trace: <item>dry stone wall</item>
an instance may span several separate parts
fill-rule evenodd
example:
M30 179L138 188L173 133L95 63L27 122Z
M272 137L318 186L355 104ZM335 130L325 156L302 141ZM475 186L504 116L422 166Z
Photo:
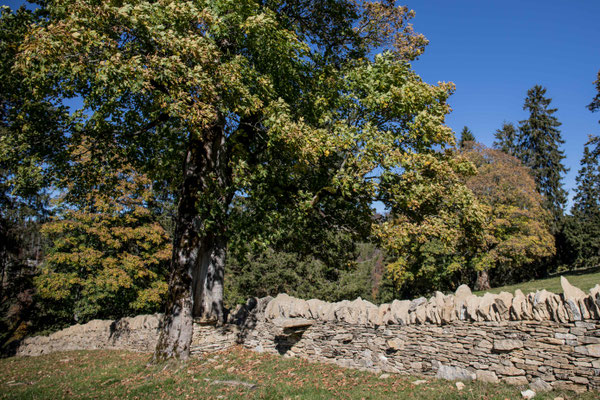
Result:
M132 351L145 352L153 351L156 345L162 316L158 314L152 315L142 315L131 318L124 318L116 321L104 320L94 320L82 325L75 325L54 333L48 336L36 336L25 339L17 351L17 356L36 356L61 351L107 349L119 349Z
M404 374L434 376L447 379L476 380L524 385L539 380L550 386L583 391L588 388L600 389L600 366L598 346L594 345L600 338L600 324L580 321L566 324L547 321L542 322L534 321L470 322L457 321L441 326L428 323L420 325L396 325L372 327L341 322L317 322L307 328L283 328L276 323L264 321L245 338L244 345L255 350L318 361L335 363L340 366Z
M404 374L432 376L448 379L477 380L524 385L530 384L538 390L565 388L575 390L600 389L600 284L585 293L562 278L563 294L557 295L544 290L525 295L518 290L514 295L504 292L497 295L474 296L467 286L462 286L452 295L437 294L429 299L421 298L410 301L398 301L378 306L361 299L331 303L315 300L306 301L281 294L274 298L251 299L231 313L227 324L220 327L195 324L191 353L196 354L224 349L235 344L240 344L256 351L331 363L347 367ZM28 338L18 352L22 355L33 355L51 351L81 348L121 348L140 351L151 351L156 341L159 325L159 316L143 316L119 321L93 321L86 325L73 327L45 338Z

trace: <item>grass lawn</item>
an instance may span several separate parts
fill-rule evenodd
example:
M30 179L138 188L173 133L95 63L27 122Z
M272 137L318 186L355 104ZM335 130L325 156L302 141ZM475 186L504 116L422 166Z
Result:
M428 378L426 383L419 385L412 383L421 378L394 376L381 380L380 375L295 359L287 359L277 356L254 353L239 347L199 359L193 359L184 364L172 364L168 366L146 366L151 355L118 351L85 351L58 353L37 357L0 359L0 399L46 399L69 398L120 399L367 399L520 399L523 388L479 383L468 383L460 392L453 382L441 381ZM579 395L569 392L552 392L538 395L534 399L553 399L559 396L565 399L598 399L598 393L586 393ZM257 385L253 388L239 385L235 386L222 381L234 381Z
M506 291L512 293L517 289L521 289L524 294L544 289L557 294L563 292L560 282L560 275L565 276L571 284L578 287L586 292L597 284L600 284L600 268L595 268L586 270L574 271L556 275L546 279L535 280L527 282L523 282L518 284L493 288L486 292L494 293L498 293L502 291ZM474 294L481 295L487 291L480 291L478 292L474 292Z

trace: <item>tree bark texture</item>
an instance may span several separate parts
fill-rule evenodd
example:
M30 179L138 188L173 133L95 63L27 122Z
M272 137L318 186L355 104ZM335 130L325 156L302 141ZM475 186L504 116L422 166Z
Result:
M475 288L478 291L484 290L488 290L492 287L490 287L489 276L488 271L484 270L482 271L478 271L477 274L477 279L476 283Z
M209 205L226 211L232 198L228 189L230 178L223 124L217 124L200 135L190 137L183 167L184 178L181 189L174 235L168 298L163 325L154 355L153 361L158 362L172 358L185 359L189 358L194 318L218 322L223 322L223 281L226 243L225 232L225 215L219 216L216 221L211 221L211 228L207 229L199 211L199 203L205 195L217 194Z
M200 265L194 272L193 283L193 297L194 301L193 316L203 322L213 322L220 323L224 321L223 295L224 277L224 273L226 257L226 239L222 236L204 240L205 246L199 259Z

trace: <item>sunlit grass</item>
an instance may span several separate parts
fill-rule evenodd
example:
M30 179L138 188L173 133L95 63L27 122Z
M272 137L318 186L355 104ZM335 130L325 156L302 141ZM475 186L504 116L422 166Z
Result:
M554 293L562 293L563 291L560 282L560 276L565 276L571 284L578 287L586 292L597 284L600 284L600 268L594 268L596 269L575 271L562 274L557 274L549 278L545 279L534 280L517 284L493 288L486 292L497 293L504 291L512 293L517 289L519 289L525 294L539 290L545 289ZM475 294L480 295L487 291L481 291L479 292L475 292Z
M184 364L172 364L164 366L148 366L149 354L134 353L119 351L86 351L59 353L29 358L13 358L0 360L0 399L50 399L65 398L124 399L348 399L520 399L520 392L523 388L474 382L466 384L465 388L459 391L453 382L444 381L427 378L427 383L418 385L412 383L419 378L394 375L382 380L380 375L297 359L256 353L237 347L226 351L199 359L193 359ZM567 392L554 392L546 394L538 394L535 399L553 399L558 396L568 399L578 398L589 399L598 398L596 393L577 394ZM253 388L227 384L221 381L234 381L257 385Z

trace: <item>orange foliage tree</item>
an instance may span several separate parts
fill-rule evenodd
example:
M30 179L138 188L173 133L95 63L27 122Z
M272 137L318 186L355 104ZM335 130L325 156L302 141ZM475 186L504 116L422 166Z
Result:
M477 289L481 290L490 288L489 272L494 268L496 275L508 279L515 277L523 277L529 273L525 267L542 261L555 253L554 240L549 227L551 215L543 207L543 197L537 192L535 182L528 169L516 158L501 151L487 148L480 144L476 143L464 149L463 153L477 168L478 174L469 178L466 183L485 210L486 220L483 247L472 257L471 262L477 272Z

